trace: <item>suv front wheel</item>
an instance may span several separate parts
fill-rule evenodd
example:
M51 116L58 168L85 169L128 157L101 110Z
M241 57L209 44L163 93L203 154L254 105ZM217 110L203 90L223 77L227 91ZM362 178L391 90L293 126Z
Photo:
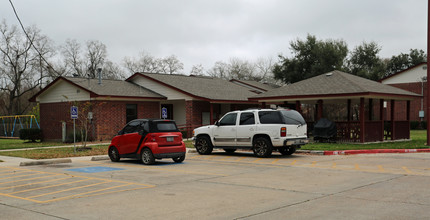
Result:
M211 154L213 149L213 146L210 140L207 136L201 136L197 137L195 146L198 153L204 155Z
M271 141L264 137L259 137L255 139L253 143L253 151L255 156L260 157L269 157L272 153L272 147Z

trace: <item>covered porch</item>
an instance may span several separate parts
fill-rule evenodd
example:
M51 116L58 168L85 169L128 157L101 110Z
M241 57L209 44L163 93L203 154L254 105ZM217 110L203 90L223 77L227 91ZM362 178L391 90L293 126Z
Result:
M305 80L250 98L250 100L258 100L264 108L272 104L297 110L303 115L308 125L308 135L312 135L313 126L320 118L326 118L336 123L337 130L336 141L343 142L354 142L359 143L374 142L390 140L410 139L410 101L416 98L420 97L420 95L349 74L338 71L334 71L329 73L324 74Z
M348 99L329 99L284 101L283 103L273 103L275 104L297 110L303 115L307 122L308 128L308 134L312 136L313 125L323 117L335 122L337 130L336 140L340 142L354 142L358 143L375 142L390 140L395 140L410 139L410 100L388 100L380 98L358 97L352 97ZM404 113L404 117L400 117L396 118L397 112ZM268 103L262 103L264 106Z

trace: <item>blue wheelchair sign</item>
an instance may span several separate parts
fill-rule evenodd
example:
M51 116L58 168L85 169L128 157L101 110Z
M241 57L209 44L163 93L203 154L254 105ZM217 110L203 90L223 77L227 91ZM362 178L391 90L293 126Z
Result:
M72 106L71 109L71 118L73 119L77 119L78 117L78 107L76 106Z
M162 118L165 119L168 117L167 114L168 116L167 112L167 108L163 107L162 110Z

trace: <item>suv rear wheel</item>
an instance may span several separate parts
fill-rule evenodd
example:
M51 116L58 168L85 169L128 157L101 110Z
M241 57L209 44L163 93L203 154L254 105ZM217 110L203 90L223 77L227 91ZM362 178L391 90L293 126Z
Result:
M260 157L269 157L272 153L272 149L273 147L271 143L267 138L263 137L259 137L255 139L253 143L253 151L255 156Z
M198 153L204 155L211 154L213 149L213 146L210 140L207 136L199 136L197 138L195 146Z
M143 164L147 165L151 165L155 163L155 158L152 153L150 149L146 148L142 150L141 155L141 160Z

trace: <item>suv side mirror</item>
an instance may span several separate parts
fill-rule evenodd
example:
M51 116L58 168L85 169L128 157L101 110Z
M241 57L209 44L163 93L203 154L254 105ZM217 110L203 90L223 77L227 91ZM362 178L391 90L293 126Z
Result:
M119 130L121 131L118 131L118 135L122 135L123 134L123 130Z
M219 121L216 121L215 124L216 126L220 126L220 125Z
M144 130L142 130L144 129L140 130L139 129L138 134L142 136L144 134Z

